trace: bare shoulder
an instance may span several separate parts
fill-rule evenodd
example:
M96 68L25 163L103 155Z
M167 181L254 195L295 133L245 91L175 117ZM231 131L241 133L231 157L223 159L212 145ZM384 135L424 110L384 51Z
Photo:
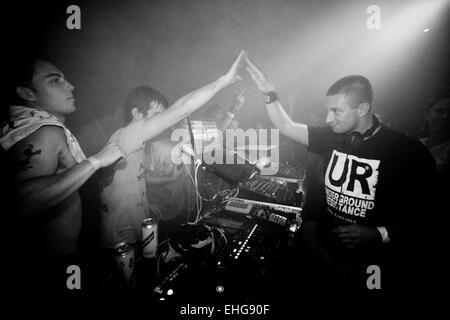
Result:
M67 148L67 146L64 131L61 127L55 126L43 126L25 138L15 144L10 150L11 157L13 162L15 174L18 179L21 180L42 176L50 175L55 173L58 166L59 156L61 152Z
M22 153L22 151L26 149L30 149L30 144L35 148L39 147L49 151L58 151L65 147L66 141L64 131L61 127L55 126L43 126L28 136L16 143L11 149L12 154Z

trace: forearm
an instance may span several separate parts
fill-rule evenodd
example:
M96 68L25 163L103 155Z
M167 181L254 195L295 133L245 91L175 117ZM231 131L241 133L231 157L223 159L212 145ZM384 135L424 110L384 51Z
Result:
M275 91L275 87L270 79L250 61L247 56L246 60L248 65L247 69L250 75L257 85L259 90L263 95L269 117L274 125L281 131L281 133L294 140L308 146L308 127L304 124L296 123L291 120L288 114L284 111Z
M181 120L204 105L214 97L217 93L223 89L228 86L224 78L225 77L221 77L213 82L203 87L193 91L182 97L177 101L175 103L172 108L180 110L180 118L177 122Z
M55 175L35 178L29 180L24 182L18 186L17 198L18 204L18 213L23 216L28 217L35 217L45 213L49 210L60 204L80 188L96 170L93 164L86 160L61 173Z
M288 115L284 110L279 100L277 100L271 104L266 104L266 109L270 119L275 126L281 130L279 131L283 131L283 128L287 127L292 121Z
M174 104L165 111L156 115L150 119L147 119L143 127L142 138L143 141L151 139L165 130L179 122L185 118L190 114L204 105L211 99L221 90L225 88L228 84L222 76L219 79L178 99Z
M293 122L289 116L285 111L282 106L279 100L277 100L270 104L266 104L266 109L270 119L274 126L279 129L282 134L292 139L301 143L306 146L308 146L308 130L307 125Z

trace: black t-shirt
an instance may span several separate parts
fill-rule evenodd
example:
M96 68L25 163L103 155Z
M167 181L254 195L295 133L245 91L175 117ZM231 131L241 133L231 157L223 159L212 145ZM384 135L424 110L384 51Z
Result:
M383 125L374 135L355 146L349 146L348 141L348 136L334 133L330 128L322 127L309 127L309 150L323 156L326 164L325 183L326 202L324 210L319 216L321 229L330 230L341 225L357 224L375 227L383 226L387 229L391 242L406 241L412 237L417 236L418 228L424 227L430 219L429 215L425 213L433 201L433 189L437 175L437 171L432 157L424 146L418 141Z

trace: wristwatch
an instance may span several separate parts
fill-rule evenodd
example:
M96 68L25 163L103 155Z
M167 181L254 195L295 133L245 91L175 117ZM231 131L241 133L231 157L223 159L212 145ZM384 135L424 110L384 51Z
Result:
M268 91L270 92L263 93L264 101L265 104L270 104L274 102L279 99L278 98L276 92L272 91Z

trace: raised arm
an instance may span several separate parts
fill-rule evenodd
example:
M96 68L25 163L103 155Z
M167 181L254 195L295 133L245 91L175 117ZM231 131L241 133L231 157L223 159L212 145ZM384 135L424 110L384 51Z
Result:
M247 55L245 51L241 51L241 52L227 73L215 81L201 88L187 94L179 99L170 107L165 111L155 115L151 118L146 120L143 126L142 138L143 142L152 138L183 119L196 110L204 105L216 95L219 91L240 80L239 71L240 67Z
M233 99L232 103L229 109L226 113L224 117L217 123L217 127L222 133L226 129L227 129L230 124L234 118L245 101L245 97L244 94L246 90L246 88L241 88L234 92Z
M45 126L14 145L10 150L15 168L14 177L17 197L18 213L25 217L38 218L49 210L60 204L80 188L86 181L98 168L108 166L123 156L122 150L110 143L90 160L86 160L69 168L69 165L74 163L74 159L64 159L64 155L69 154L64 132L61 128L54 126Z
M299 123L293 122L289 116L284 110L280 102L276 97L275 87L269 77L261 71L247 58L246 60L247 64L247 70L261 92L266 96L271 96L269 103L266 103L266 109L273 124L286 136L307 146L309 145L308 134L308 130L307 125Z

